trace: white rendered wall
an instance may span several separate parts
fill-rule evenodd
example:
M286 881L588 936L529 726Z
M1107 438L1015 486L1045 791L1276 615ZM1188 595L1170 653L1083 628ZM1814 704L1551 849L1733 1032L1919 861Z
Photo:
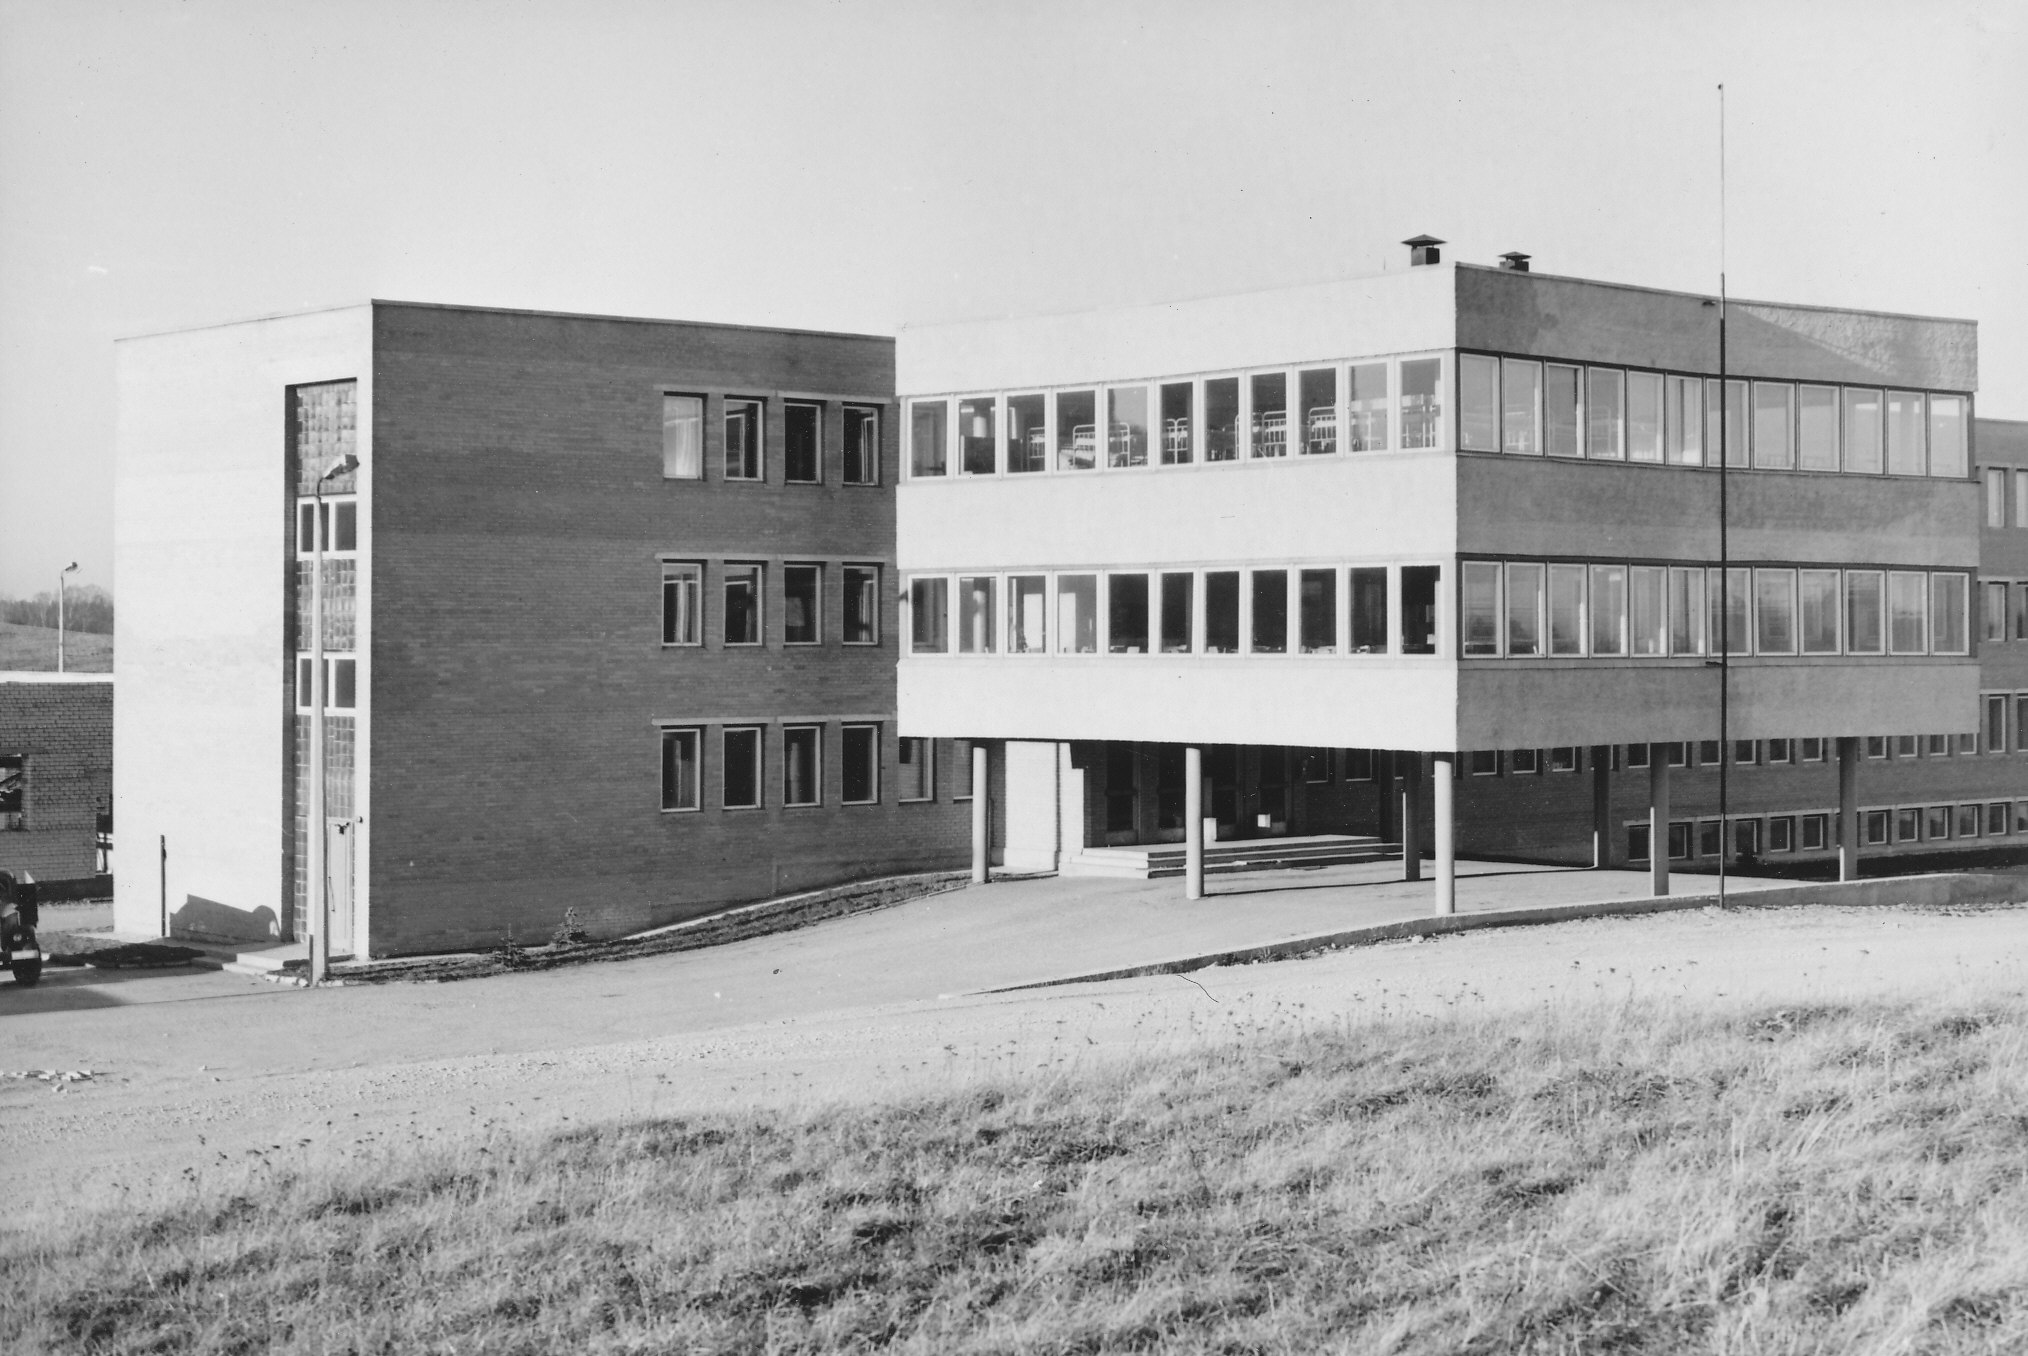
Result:
M1004 801L1005 837L1002 863L1010 871L1055 871L1058 866L1058 745L1042 742L1010 741L1005 746L1005 784Z
M287 531L292 488L286 481L286 387L296 384L356 378L359 456L367 465L371 422L370 308L363 306L121 341L116 350L118 400L115 477L116 679L114 798L122 867L116 878L115 923L123 931L158 934L163 904L156 867L158 843L167 839L167 906L172 916L194 897L255 916L284 910L285 608L292 567ZM360 814L364 814L366 728L362 709L359 744ZM367 554L361 541L361 651L365 649ZM368 879L362 852L357 879Z

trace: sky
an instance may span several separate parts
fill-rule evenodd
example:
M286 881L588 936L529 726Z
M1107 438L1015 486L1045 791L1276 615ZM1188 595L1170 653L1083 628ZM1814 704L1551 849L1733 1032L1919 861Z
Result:
M1490 263L1506 249L1533 253L1538 271L1711 292L1721 270L1717 85L1726 86L1724 270L1733 296L1974 318L1980 322L1982 415L2028 419L2028 0L1569 0L875 3L858 0L257 0L0 0L0 597L47 591L72 559L77 581L112 588L113 341L118 337L383 298L893 333L904 324L1144 303L1363 275L1406 267L1402 238L1425 231L1448 240L1446 258Z

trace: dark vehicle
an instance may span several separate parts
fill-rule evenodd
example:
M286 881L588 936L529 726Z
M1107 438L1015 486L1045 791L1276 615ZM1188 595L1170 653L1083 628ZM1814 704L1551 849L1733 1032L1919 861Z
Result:
M26 986L35 984L40 978L43 958L36 935L39 913L36 884L32 875L25 871L18 873L0 870L0 952L18 984Z

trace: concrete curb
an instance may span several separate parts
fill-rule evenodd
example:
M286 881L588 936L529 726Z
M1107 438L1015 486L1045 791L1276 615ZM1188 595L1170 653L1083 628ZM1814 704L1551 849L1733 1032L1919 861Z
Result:
M1205 968L1290 959L1312 953L1493 928L1547 924L1603 917L1647 915L1718 907L1720 898L1714 893L1419 917L1329 933L1307 935L1249 947L1187 956L976 991L988 994L1187 972ZM1780 886L1727 895L1729 908L1944 906L1955 904L2028 902L2028 876L1991 873L1939 873L1930 875Z

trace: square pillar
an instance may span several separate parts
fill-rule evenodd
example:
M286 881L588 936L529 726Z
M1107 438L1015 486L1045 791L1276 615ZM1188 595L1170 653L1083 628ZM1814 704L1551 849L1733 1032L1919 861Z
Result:
M1185 750L1186 899L1202 899L1204 891L1204 787L1201 746L1187 746Z
M1456 912L1454 817L1455 783L1455 752L1436 752L1431 755L1432 769L1434 860L1435 870L1435 889L1434 912L1439 915L1450 915Z
M1850 881L1859 879L1860 831L1858 785L1860 761L1860 742L1859 737L1837 737L1839 804L1838 826L1839 858L1839 880Z
M1397 771L1400 776L1403 862L1404 880L1413 882L1421 879L1419 816L1419 803L1421 787L1421 752L1395 755L1402 765Z
M1658 898L1670 894L1669 866L1670 770L1668 758L1669 745L1649 744L1649 856L1651 867L1652 894Z
M1590 750L1592 803L1593 869L1609 869L1612 864L1612 839L1610 782L1613 746L1592 746Z
M972 840L971 879L976 885L989 881L990 813L989 749L983 740L974 740L970 749L972 786L971 822Z

